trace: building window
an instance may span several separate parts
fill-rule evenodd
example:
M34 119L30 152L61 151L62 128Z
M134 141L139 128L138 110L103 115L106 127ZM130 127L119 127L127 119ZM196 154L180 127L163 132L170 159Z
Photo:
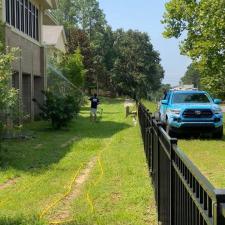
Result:
M35 6L32 6L32 37L35 38L36 36L36 24L35 13L36 9L35 11Z
M39 40L39 12L37 8L36 9L35 17L36 21L36 39Z
M20 13L19 0L16 0L16 28L20 30Z
M25 0L25 32L28 36L29 32L29 28L27 27L29 27L28 12L28 0Z
M10 0L6 0L6 22L9 23L10 23Z
M11 25L15 27L15 0L11 0L11 7L10 5L11 9Z
M29 10L28 8L29 14L29 36L33 37L32 36L32 23L33 25L32 18L32 5L29 1Z
M5 0L6 6L6 22L17 29L31 37L39 41L39 9L33 4L28 0Z
M20 0L20 22L21 20L20 29L23 33L24 31L24 0Z

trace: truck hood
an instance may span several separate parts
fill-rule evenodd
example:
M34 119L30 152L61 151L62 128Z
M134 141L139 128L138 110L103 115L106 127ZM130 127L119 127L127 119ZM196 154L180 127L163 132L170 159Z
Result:
M183 110L188 109L208 109L215 110L220 109L220 106L216 104L212 103L202 104L197 103L199 104L189 104L185 103L183 104L173 104L171 108L174 109L179 109Z

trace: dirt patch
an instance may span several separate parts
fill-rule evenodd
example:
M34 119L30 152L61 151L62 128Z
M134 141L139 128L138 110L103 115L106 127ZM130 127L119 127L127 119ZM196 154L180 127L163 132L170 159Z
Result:
M119 202L121 198L121 193L117 192L113 192L111 195L111 200L113 204L115 204Z
M96 157L94 158L93 158L81 172L79 176L77 178L75 182L71 193L65 198L64 198L59 206L56 210L49 218L52 221L60 221L65 220L71 217L71 209L70 211L71 202L79 196L82 190L82 187L84 184L88 179L92 170L96 163L97 159Z
M3 190L11 186L16 184L19 178L14 178L7 180L5 183L1 184L0 185L0 190Z
M64 148L70 145L75 141L76 141L80 139L80 137L76 136L72 138L66 142L61 145L61 148Z
M35 149L39 149L44 145L42 144L38 144L33 148Z

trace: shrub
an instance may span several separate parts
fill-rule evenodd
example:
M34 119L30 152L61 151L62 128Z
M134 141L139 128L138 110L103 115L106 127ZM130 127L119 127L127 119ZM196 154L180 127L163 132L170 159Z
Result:
M57 95L50 91L43 91L44 97L45 95L45 100L44 104L42 104L38 103L35 99L33 99L38 105L41 110L40 116L45 120L50 120L53 128L55 129L59 129L63 127L66 127L71 120L77 115L80 109L81 98L80 97L77 93L74 93L74 95Z
M18 123L18 117L20 109L19 105L18 90L17 90L10 85L12 72L12 64L17 58L16 54L17 56L18 49L14 48L7 48L3 51L2 49L0 52L0 136L2 131L4 127L7 131L13 128L13 122L17 121ZM0 41L0 46L4 46L1 43Z

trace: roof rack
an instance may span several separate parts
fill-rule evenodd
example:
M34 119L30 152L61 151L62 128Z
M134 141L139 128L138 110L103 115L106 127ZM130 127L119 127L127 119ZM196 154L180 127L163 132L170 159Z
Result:
M194 85L182 85L180 86L176 86L169 90L175 91L179 91L182 90L180 91L184 90L183 91L187 90L185 91L190 90L198 90L198 88L195 88Z

